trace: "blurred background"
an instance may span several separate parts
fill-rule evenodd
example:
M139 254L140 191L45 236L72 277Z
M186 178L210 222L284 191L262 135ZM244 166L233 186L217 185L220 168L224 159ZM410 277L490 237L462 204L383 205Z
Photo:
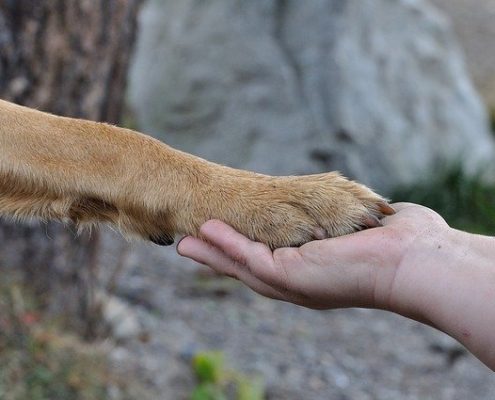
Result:
M173 146L223 164L273 174L287 175L337 170L372 187L396 201L414 201L436 209L454 227L484 234L495 234L494 134L495 120L495 0L311 0L229 0L0 0L0 98L59 114L109 122L146 132ZM137 399L250 400L273 399L494 399L495 376L452 339L428 327L385 312L357 309L318 312L262 298L232 280L215 276L205 268L178 257L173 250L142 243L128 243L108 229L79 236L70 228L55 224L15 224L2 219L0 231L0 399Z

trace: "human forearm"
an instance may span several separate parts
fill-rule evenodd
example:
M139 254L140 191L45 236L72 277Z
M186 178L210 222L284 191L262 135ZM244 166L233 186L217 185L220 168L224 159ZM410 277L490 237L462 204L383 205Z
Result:
M401 297L401 300L392 300L393 311L431 324L459 341L490 368L495 370L495 263L495 238L475 235L447 228L441 234L428 232L414 244L398 268L395 286L395 297ZM403 282L406 278L410 282Z

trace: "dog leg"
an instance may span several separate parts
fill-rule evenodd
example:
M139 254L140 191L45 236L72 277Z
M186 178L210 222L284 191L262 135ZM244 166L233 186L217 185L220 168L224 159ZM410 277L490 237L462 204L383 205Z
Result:
M198 235L200 225L208 219L221 219L252 239L267 243L271 248L299 245L311 240L340 235L378 224L378 219L393 211L382 198L364 186L347 180L334 172L324 174L295 177L273 177L221 166L176 150L157 140L130 130L95 122L60 117L5 102L0 100L0 214L22 218L35 218L71 221L80 226L101 222L112 223L125 234L136 235L161 245L172 244L176 234Z

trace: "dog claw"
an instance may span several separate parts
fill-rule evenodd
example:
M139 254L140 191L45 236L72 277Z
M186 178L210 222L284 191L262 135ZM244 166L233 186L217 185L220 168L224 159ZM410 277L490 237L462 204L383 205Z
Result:
M171 235L167 234L159 234L157 235L150 235L149 238L150 241L160 246L168 246L173 244L174 243L174 239Z
M367 228L374 228L382 226L381 222L380 221L376 216L370 216L372 215L368 216L363 220L363 226Z
M381 202L377 205L379 206L379 210L382 214L387 215L391 215L395 214L395 210L387 203L385 202Z

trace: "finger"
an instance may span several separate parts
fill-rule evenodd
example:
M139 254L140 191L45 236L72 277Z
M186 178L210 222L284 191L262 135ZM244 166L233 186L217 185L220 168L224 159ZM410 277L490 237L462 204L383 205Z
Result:
M207 265L214 267L215 265L220 264L222 258L227 256L211 251L215 248L202 240L191 236L187 236L181 239L177 245L177 250L178 254L182 256L187 257L197 262L202 264ZM221 273L223 271L216 271Z
M277 249L274 253L264 244L251 241L228 225L218 220L211 220L202 225L200 232L206 239L239 264L245 267L249 272L249 274L255 277L260 281L284 294L289 294L290 282L290 277L286 270L287 265L279 262L274 259L275 252L285 254L298 256L296 248L287 248Z
M271 252L267 247L260 243L254 242L238 232L228 225L218 220L210 220L203 224L200 229L200 233L209 241L233 259L241 264L245 265L249 264L248 261L257 261L256 259L260 254L266 262L271 262Z
M390 205L395 210L395 214L385 216L381 221L382 225L385 226L397 220L397 218L401 218L403 217L405 210L406 212L412 209L416 209L421 206L418 206L417 204L405 202L400 202L398 203L394 203Z
M198 262L209 266L218 273L232 277L241 281L253 290L266 297L281 300L286 300L282 293L262 282L250 273L250 270L244 266L239 264L219 249L212 245L199 239L192 237L186 237L178 243L177 250L180 255L190 258Z
M404 209L412 207L417 207L418 205L413 203L407 202L399 202L390 204L390 205L396 212L398 212Z
M211 243L232 259L249 270L252 275L271 286L276 270L271 250L263 244L251 241L228 225L218 220L211 220L202 225L199 232Z

